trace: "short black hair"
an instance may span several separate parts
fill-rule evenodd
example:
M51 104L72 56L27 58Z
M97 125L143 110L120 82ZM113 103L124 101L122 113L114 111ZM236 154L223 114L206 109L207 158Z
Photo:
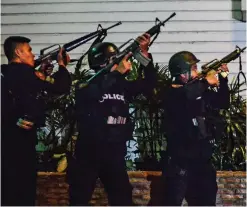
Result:
M28 38L21 36L11 36L7 38L4 42L4 52L8 60L9 61L13 60L15 57L15 50L19 43L20 44L25 43L29 43L31 40Z

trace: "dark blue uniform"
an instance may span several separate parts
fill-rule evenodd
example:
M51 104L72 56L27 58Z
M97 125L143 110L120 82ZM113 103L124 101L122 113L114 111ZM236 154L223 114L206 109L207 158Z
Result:
M164 169L165 187L165 201L164 205L172 206L173 205L181 205L184 197L185 197L189 205L195 206L204 205L213 206L216 202L217 187L216 178L216 172L211 163L212 149L212 142L214 138L207 128L207 119L206 114L207 110L228 108L230 103L230 97L227 82L228 81L220 76L220 85L217 93L208 89L209 85L205 80L201 81L198 80L191 84L178 88L171 88L167 91L164 102L164 106L166 113L167 121L165 122L165 126L168 138L167 148L168 162Z
M135 125L131 122L129 112L129 103L132 97L138 94L151 92L154 86L155 80L155 71L152 61L144 70L145 78L131 82L125 80L124 76L117 72L112 72L97 79L93 83L86 85L82 83L78 85L76 96L76 111L78 123L79 135L76 145L75 156L75 168L70 173L70 205L88 205L95 187L96 180L99 177L104 185L106 192L107 192L110 205L132 205L132 188L126 170L125 158L126 152L126 141L132 139L132 135Z
M2 195L1 197L2 205L10 205L14 206L21 205L35 205L36 193L36 153L35 146L37 142L37 128L45 125L45 112L46 106L44 101L40 95L42 91L46 91L49 94L57 95L69 92L71 81L70 75L66 68L60 66L59 70L51 77L45 77L40 73L35 72L33 68L25 64L19 63L13 63L1 66L2 78L1 83L2 89L1 116L2 120L1 125L1 137L2 169L1 173L2 179ZM17 125L20 118L25 119L33 123L32 129L25 129Z

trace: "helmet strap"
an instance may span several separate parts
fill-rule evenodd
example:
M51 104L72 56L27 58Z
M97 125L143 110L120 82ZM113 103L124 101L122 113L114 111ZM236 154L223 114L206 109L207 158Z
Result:
M179 75L181 82L186 83L191 79L191 72L189 71L187 72L186 72L182 74L180 74L180 77Z
M181 80L180 76L173 76L172 79L172 84L184 85L185 83Z
M185 85L191 78L191 72L190 70L186 72L178 75L177 76L173 76L172 79L172 83L175 84Z

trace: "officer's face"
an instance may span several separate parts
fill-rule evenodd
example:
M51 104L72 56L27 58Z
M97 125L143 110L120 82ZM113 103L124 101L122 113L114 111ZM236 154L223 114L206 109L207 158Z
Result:
M34 57L35 57L33 53L32 54L32 49L28 43L22 43L24 44L19 44L17 48L16 49L16 54L19 60L23 63L30 65L32 68L34 65Z
M193 79L197 77L198 75L197 64L195 64L191 66L191 78Z

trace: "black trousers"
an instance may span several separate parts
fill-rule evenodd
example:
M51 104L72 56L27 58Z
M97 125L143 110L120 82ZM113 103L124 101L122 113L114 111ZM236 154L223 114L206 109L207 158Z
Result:
M36 130L27 131L18 127L14 125L10 126L2 125L1 138L1 206L34 206L36 198L36 180L37 176L36 167L36 152L35 148L36 140Z
M180 160L180 163L170 160L167 165L163 172L164 186L164 195L163 206L181 206L184 198L185 198L189 206L216 206L216 201L217 191L218 189L216 179L216 172L212 165L210 161L206 162L201 162L199 161L190 163L186 160Z
M128 206L132 205L132 189L126 169L125 156L126 147L125 143L118 144L116 143L97 143L99 144L88 143L84 145L80 145L81 149L77 146L76 159L71 159L69 163L68 174L70 205L75 206L84 206L89 205L92 195L94 191L96 182L99 177L103 184L105 189L108 196L108 203L113 206Z

